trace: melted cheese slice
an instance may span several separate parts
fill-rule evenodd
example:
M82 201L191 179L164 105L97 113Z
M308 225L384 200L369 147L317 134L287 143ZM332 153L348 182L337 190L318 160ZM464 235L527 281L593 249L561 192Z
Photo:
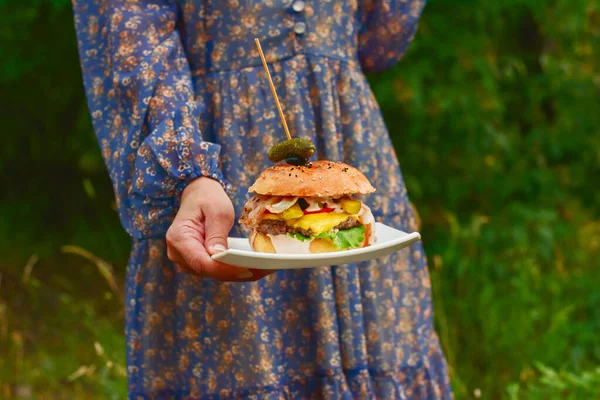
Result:
M308 214L298 219L287 221L288 225L295 228L310 229L313 233L316 236L323 232L327 232L353 215L346 213L340 213L330 212L328 213Z

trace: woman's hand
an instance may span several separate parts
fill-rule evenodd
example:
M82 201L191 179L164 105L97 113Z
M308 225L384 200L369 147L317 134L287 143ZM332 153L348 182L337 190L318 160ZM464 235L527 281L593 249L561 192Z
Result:
M223 281L253 281L268 275L271 271L253 270L236 267L212 260L211 256L227 249L227 237L234 223L235 214L232 203L220 184L213 179L202 177L191 182L182 193L181 206L172 224L166 234L167 248L167 253L170 260L177 264L180 271L190 273Z

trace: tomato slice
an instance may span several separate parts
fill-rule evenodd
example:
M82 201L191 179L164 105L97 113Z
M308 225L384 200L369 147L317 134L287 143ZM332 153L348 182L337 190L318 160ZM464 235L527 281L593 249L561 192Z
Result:
M311 214L326 213L334 211L334 208L329 208L325 207L315 211L311 211L303 210L304 214L306 215Z

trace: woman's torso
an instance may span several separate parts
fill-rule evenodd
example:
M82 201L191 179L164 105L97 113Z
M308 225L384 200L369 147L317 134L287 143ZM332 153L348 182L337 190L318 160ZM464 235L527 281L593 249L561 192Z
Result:
M254 45L254 38L260 38L268 63L276 62L299 54L320 55L350 62L356 62L358 30L360 26L359 8L356 0L345 1L341 0L330 1L276 0L265 1L243 0L210 0L206 1L182 0L180 4L181 15L179 28L183 44L189 59L191 74L195 77L214 72L242 69L248 67L259 66L261 62Z
M226 179L233 185L231 196L238 215L248 197L247 190L262 170L272 165L265 155L275 142L286 139L254 40L259 37L292 135L311 139L317 146L316 158L347 162L359 168L379 191L367 200L377 215L396 215L405 211L404 187L393 148L374 96L362 71L358 56L358 37L362 11L356 1L266 1L235 0L231 1L182 1L179 28L188 61L197 98L203 111L200 126L206 140L220 144L222 169Z

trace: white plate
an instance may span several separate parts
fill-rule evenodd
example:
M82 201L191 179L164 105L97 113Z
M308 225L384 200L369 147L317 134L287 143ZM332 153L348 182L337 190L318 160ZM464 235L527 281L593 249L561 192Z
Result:
M420 234L416 232L408 233L398 230L381 223L376 223L375 234L377 238L376 243L368 247L337 252L317 254L278 254L254 252L250 247L248 239L244 238L228 238L229 249L211 257L215 260L231 265L256 269L287 269L310 268L324 266L350 264L369 260L385 256L400 250L420 240Z

